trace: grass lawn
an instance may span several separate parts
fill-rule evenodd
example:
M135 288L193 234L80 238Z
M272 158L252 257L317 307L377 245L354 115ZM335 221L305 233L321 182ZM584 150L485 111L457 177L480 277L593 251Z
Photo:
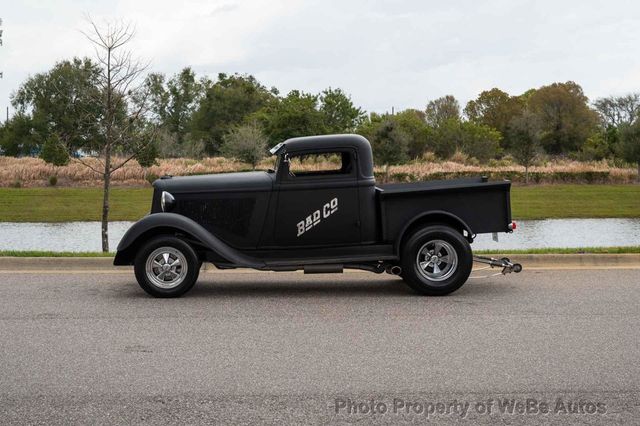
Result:
M512 187L512 214L515 219L576 218L640 218L640 185L562 185L516 186ZM0 188L0 222L51 222L74 221L100 221L102 193L101 188ZM152 192L152 188L113 188L111 194L111 209L110 220L137 220L149 211Z
M53 222L76 221L97 221L101 220L102 188L0 188L0 222ZM150 211L152 188L148 188L115 188L111 189L110 206L110 220L114 221L125 220L137 220Z
M627 185L595 185L559 184L557 185L523 186L514 186L511 191L512 209L512 216L516 219L576 218L640 218L640 185L635 184Z

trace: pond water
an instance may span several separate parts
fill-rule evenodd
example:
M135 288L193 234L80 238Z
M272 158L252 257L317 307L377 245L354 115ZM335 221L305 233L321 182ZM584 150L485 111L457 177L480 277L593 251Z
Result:
M640 245L640 219L554 219L552 220L540 220L518 221L518 229L512 234L499 233L499 242L493 241L490 234L480 234L472 246L475 250L482 249L493 249L500 250L555 247L621 246ZM36 250L59 251L101 251L100 222L34 223L17 223L5 222L0 224L0 250ZM111 222L109 229L110 249L114 251L119 241L133 222Z

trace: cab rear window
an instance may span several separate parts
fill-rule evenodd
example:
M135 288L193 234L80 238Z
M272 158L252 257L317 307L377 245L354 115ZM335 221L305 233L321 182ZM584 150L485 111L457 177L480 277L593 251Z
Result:
M289 157L289 173L291 177L305 177L320 176L343 175L350 175L353 171L353 157L351 153L346 151L340 152L311 153L303 154L291 154Z

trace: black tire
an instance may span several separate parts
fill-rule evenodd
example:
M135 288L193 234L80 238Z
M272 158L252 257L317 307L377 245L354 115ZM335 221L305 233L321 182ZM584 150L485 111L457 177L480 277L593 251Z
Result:
M135 276L141 288L150 295L161 298L179 297L192 288L196 282L199 274L201 263L192 247L181 239L171 236L158 236L144 243L136 255L134 266ZM166 271L164 266L159 264L160 263L170 264ZM160 259L158 263L153 263L153 259ZM166 255L169 261L164 261ZM176 260L180 261L175 265Z
M467 280L472 269L473 257L469 242L457 231L445 225L434 225L419 229L410 236L403 245L401 252L402 277L406 284L421 295L439 296L446 295L460 288ZM437 261L433 256L437 257Z

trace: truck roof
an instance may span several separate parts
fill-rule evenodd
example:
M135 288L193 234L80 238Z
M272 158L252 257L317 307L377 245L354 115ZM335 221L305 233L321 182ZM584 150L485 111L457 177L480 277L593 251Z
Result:
M275 155L283 149L289 152L318 149L332 149L351 148L356 150L358 157L361 176L368 178L373 176L373 159L371 146L368 140L361 135L353 134L335 134L331 135L326 135L310 136L291 138L275 146L270 152Z
M352 147L361 150L359 149L372 150L368 140L362 136L355 134L334 134L332 135L325 135L298 137L288 139L282 144L290 151L305 149L313 147L322 148L331 148Z

